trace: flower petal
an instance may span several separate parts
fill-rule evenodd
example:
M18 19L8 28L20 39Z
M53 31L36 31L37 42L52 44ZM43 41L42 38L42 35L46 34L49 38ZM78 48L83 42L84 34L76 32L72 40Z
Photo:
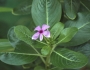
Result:
M32 37L33 41L34 40L38 39L39 35L39 32L35 33Z
M49 38L50 36L50 31L46 30L48 31L44 31L43 34L45 37Z
M40 31L42 29L40 28L42 27L38 26L33 30L36 31Z
M43 34L40 34L40 41L44 40L43 39Z
M49 28L51 26L49 26L45 24L42 25L42 30L45 30Z

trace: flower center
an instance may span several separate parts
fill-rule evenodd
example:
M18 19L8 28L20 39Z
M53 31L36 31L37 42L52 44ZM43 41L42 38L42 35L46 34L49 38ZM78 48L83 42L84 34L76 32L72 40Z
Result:
M43 30L40 30L39 33L43 33Z

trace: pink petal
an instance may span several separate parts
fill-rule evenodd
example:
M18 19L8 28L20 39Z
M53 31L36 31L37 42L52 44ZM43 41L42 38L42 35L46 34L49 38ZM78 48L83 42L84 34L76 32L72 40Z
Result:
M38 39L39 35L39 32L35 33L32 37L33 41L34 40Z
M40 35L40 41L44 40L43 39L43 35L41 33Z
M44 36L49 38L50 37L50 33L47 29L47 31L44 31L43 34Z
M42 29L40 28L42 27L38 26L33 30L36 31L40 31Z
M49 28L51 26L49 26L45 24L42 25L42 30L45 30Z

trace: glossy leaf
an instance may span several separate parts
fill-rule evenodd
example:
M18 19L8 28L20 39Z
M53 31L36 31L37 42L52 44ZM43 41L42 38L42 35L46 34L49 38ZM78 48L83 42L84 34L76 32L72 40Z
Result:
M13 48L14 46L14 48L19 44L20 40L16 37L14 30L14 27L11 27L8 32L7 36L9 41Z
M79 30L75 27L69 27L71 28L67 28L63 29L61 33L59 39L58 37L59 42L57 43L64 43L70 41L74 36L77 32Z
M12 65L20 65L27 64L32 62L36 59L36 55L24 53L10 52L6 53L0 53L0 60L5 63Z
M73 47L69 48L77 52L81 52L82 53L88 57L90 56L90 43L87 43L85 44L80 45L78 46Z
M25 0L25 1L21 3L18 7L14 8L13 9L12 14L17 15L24 15L32 13L31 12L31 5L32 7L31 3L32 5L32 0Z
M62 11L61 6L61 4L56 0L33 0L31 12L32 13L32 17L36 25L41 25L46 23L47 24L51 26L52 26L56 23L60 21Z
M57 23L52 27L50 31L51 32L51 36L54 40L55 39L58 37L58 34L59 36L61 32L64 27L64 24L60 22Z
M68 17L69 18L73 20L76 18L77 10L78 10L80 5L80 1L78 0L64 0L64 10L66 14Z
M0 12L11 12L12 10L12 8L4 7L0 7Z
M41 53L44 55L48 55L51 49L50 47L46 46L41 49Z
M55 67L51 68L51 70L64 70L62 68L58 67Z
M4 63L11 64L11 65L23 65L23 64L27 64L34 61L37 58L36 56L38 55L35 55L33 56L33 54L36 54L35 50L34 51L32 47L30 47L30 45L29 45L23 41L19 39L16 35L14 31L14 27L11 28L8 33L8 38L12 46L15 48L14 52L4 53L1 54L2 56L1 56L1 61L3 61ZM5 58L7 58L6 61ZM17 28L17 29L19 29ZM32 54L32 53L34 53ZM14 60L16 60L14 61ZM21 25L22 26L22 25Z
M18 36L18 40L19 38L22 42L23 41L29 45L32 46L34 45L34 47L39 48L43 48L41 47L46 46L46 44L42 42L38 41L34 41L31 39L32 33L27 27L20 25L15 27L14 26L14 31L16 35L17 38ZM41 45L41 46L40 47L40 45Z
M33 49L33 48L29 46L29 45L22 41L19 41L17 45L16 46L14 51L16 52L23 53L29 53L36 54L36 53Z
M68 21L65 23L66 27L77 27L78 28L78 32L76 34L72 39L70 42L62 44L64 45L62 46L74 46L79 45L88 41L89 39L90 41L90 14L88 13L78 13L78 17L77 20L72 21Z
M17 47L23 46L23 47L29 47L28 50L30 50L31 49L32 50L30 47L30 46L27 45L28 44L22 41L15 35L15 32L14 32L14 27L10 28L8 32L7 36L10 42L10 43L15 49ZM40 43L36 41L32 41L32 43L34 45L35 48L41 48L45 46L45 44ZM18 26L18 28L21 28ZM21 30L19 29L19 30ZM30 39L31 40L31 39Z
M53 52L51 56L51 60L52 64L58 67L68 69L73 69L80 68L86 65L88 60L87 61L87 57L80 53L76 52L63 48L64 49L59 49Z
M32 34L30 30L26 27L21 25L14 27L14 31L16 35L16 37L17 37L21 40L25 42L30 45L32 44L31 36Z
M0 39L0 52L9 52L14 50L15 49L11 46L10 42L6 39Z
M44 68L40 66L37 66L33 69L36 70L46 70Z

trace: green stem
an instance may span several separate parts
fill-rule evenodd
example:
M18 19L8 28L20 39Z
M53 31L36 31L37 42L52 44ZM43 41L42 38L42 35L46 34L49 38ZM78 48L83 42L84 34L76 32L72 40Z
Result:
M37 42L47 45L46 43L36 40Z
M47 38L45 36L44 39L46 41L47 45L47 47L49 43Z
M30 45L30 47L31 47L35 50L38 55L41 55L37 50L38 49L34 48L34 46L32 44L28 43L26 43ZM41 59L46 66L46 63L43 57L41 56L40 57ZM30 39L31 37L27 35Z
M41 55L33 45L26 41L25 42L29 45L31 45L28 47L31 47L35 50L38 55L40 55L40 57L44 64L46 65L46 63L44 59ZM28 34L21 32L27 36L27 38L31 38L31 36L27 35ZM22 31L22 30L21 29L21 31Z
M50 65L50 54L48 54L46 60L47 67L51 66Z
M50 62L50 57L55 47L55 45L53 45L52 48L46 58L46 68L48 68L49 67L51 63Z
M30 43L29 45L37 52L38 55L42 55L37 51L37 49L33 47L35 46L32 46ZM40 57L41 59L46 66L46 63L43 57L41 56Z
M53 45L51 50L50 54L50 56L56 47L56 45L57 44Z

